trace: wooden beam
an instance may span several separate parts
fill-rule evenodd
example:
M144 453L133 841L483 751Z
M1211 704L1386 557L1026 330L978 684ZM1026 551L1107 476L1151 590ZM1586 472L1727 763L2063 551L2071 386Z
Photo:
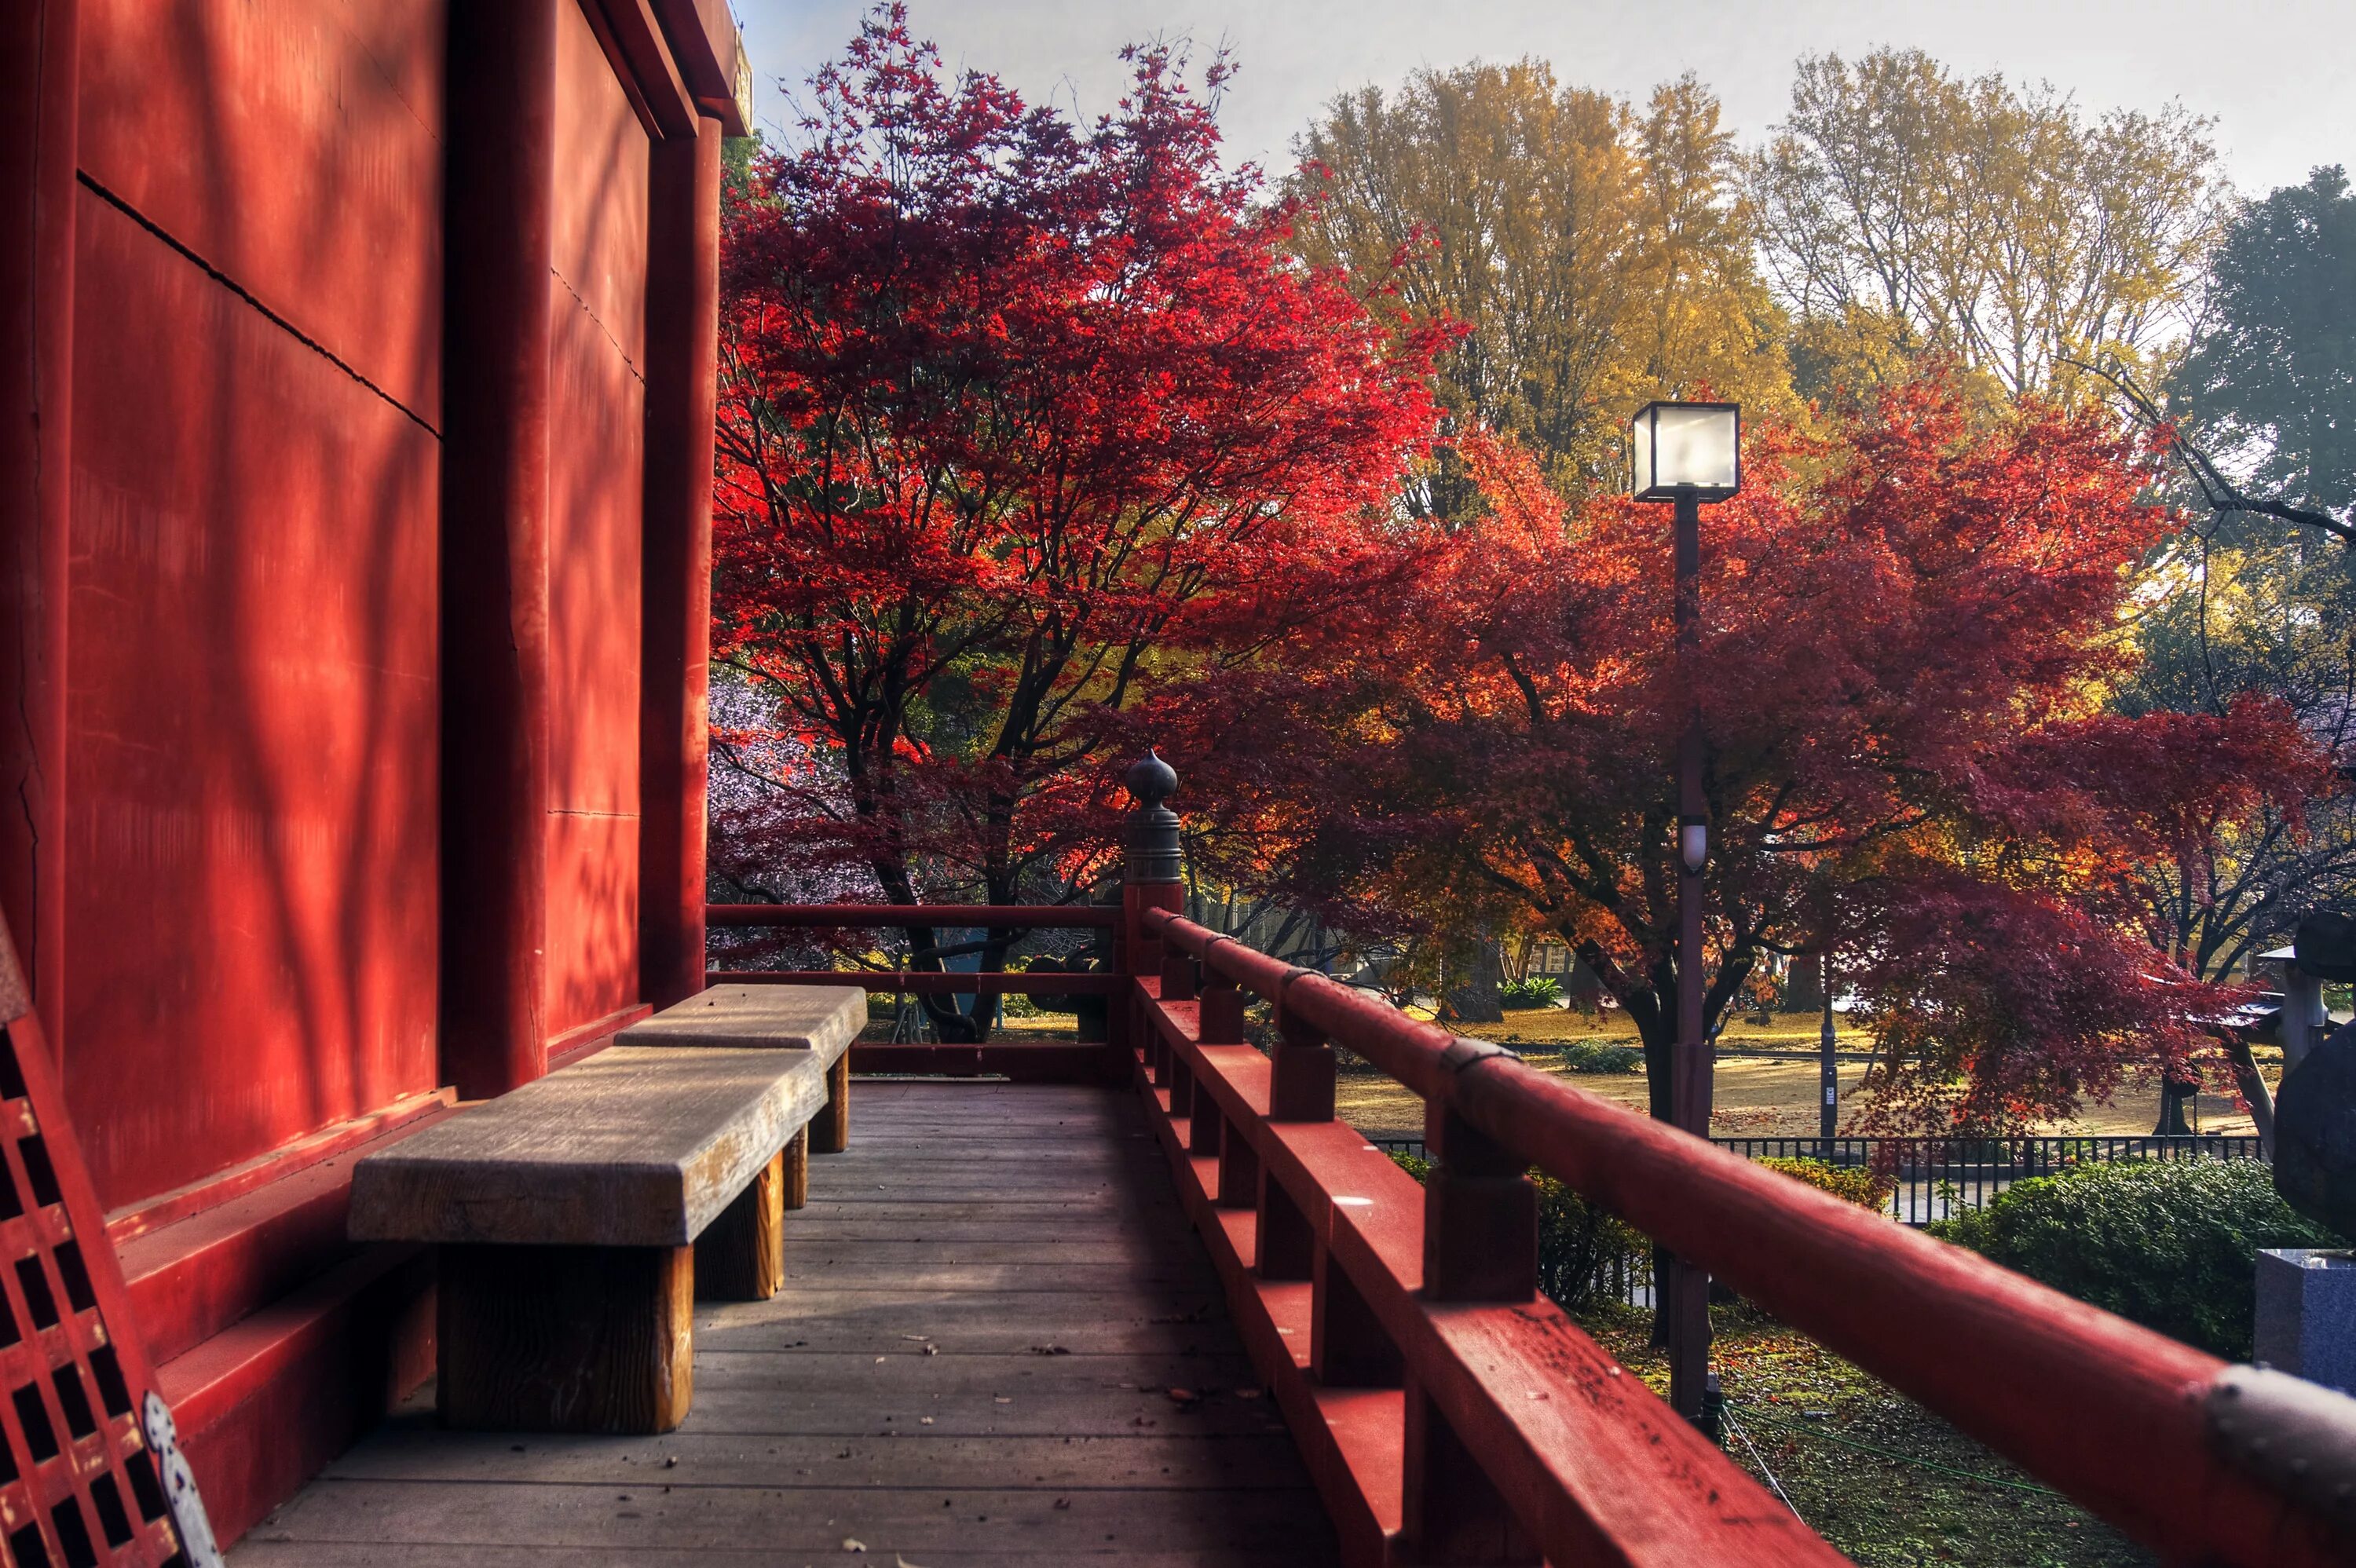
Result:
M22 944L33 999L54 1050L66 1049L63 1011L66 802L64 782L71 445L70 424L78 103L77 0L33 0L6 7L0 24L0 231L11 236L0 249L0 624L9 628L0 645L0 774L9 806L0 813L0 910Z
M696 138L699 112L661 37L659 27L645 0L584 0L584 11L651 139Z
M442 1075L466 1098L492 1097L543 1073L550 650L548 486L556 0L486 0L452 8L448 53L444 486L442 493L443 717Z
M715 121L699 117L693 138L659 142L650 149L647 296L640 740L640 966L642 993L658 1009L684 999L704 986L708 677L710 652L711 509L716 371L718 233L721 131Z

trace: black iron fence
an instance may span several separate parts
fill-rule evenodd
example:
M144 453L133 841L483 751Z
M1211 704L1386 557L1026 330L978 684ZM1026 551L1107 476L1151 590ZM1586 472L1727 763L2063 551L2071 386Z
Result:
M1891 1187L1886 1211L1904 1223L1918 1225L1982 1207L2016 1180L2051 1175L2081 1164L2126 1160L2237 1159L2263 1157L2255 1136L2207 1134L2169 1136L2053 1136L1976 1138L1758 1136L1713 1138L1713 1143L1751 1159L1811 1159L1839 1168L1870 1171ZM1387 1151L1423 1156L1423 1140L1416 1136L1367 1135L1368 1142Z

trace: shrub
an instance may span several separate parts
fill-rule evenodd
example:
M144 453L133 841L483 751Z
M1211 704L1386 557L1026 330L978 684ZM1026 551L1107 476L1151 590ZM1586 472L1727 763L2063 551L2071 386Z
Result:
M1894 1183L1865 1168L1837 1166L1812 1157L1762 1158L1754 1163L1827 1192L1844 1200L1878 1212L1885 1209L1894 1189Z
M1561 997L1560 984L1555 977L1541 976L1506 983L1500 989L1501 1007L1506 1009L1526 1010L1558 1006Z
M2337 1246L2339 1240L2293 1211L2273 1189L2271 1168L2255 1160L2090 1162L2058 1176L2018 1181L1985 1208L1933 1224L1929 1231L2081 1299L2229 1359L2246 1360L2252 1351L2256 1251L2264 1248Z
M1651 1243L1642 1232L1585 1200L1557 1179L1532 1172L1538 1197L1539 1287L1545 1295L1570 1312L1606 1297L1607 1288L1616 1284L1614 1275L1633 1271L1640 1285L1649 1276ZM1429 1176L1429 1160L1396 1150L1389 1157L1420 1183ZM1611 1288L1609 1297L1616 1299L1620 1292Z
M1622 1073L1635 1071L1643 1064L1643 1052L1641 1047L1590 1040L1574 1041L1563 1049L1558 1059L1566 1071L1583 1073Z

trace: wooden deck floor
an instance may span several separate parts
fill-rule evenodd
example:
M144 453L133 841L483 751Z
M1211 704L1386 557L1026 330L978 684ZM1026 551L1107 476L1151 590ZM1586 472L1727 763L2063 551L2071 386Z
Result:
M255 1529L230 1556L237 1568L462 1565L809 1564L865 1561L926 1568L967 1563L1313 1564L1333 1560L1332 1533L1289 1437L1239 1349L1208 1262L1182 1216L1134 1101L1127 1093L1082 1088L861 1080L854 1085L851 1149L811 1161L810 1206L787 1219L787 1288L770 1303L699 1307L693 1410L680 1431L659 1439L516 1437L438 1431L427 1394Z

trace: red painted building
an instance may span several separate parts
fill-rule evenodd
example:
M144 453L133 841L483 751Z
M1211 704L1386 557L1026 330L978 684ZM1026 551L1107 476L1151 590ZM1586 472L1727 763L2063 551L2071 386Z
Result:
M342 1193L352 1150L466 1097L498 1092L701 983L703 685L719 138L742 132L745 68L724 0L22 0L0 20L0 906L20 946L150 1345L220 1521L240 1531L430 1367L430 1271L422 1258L342 1243Z

